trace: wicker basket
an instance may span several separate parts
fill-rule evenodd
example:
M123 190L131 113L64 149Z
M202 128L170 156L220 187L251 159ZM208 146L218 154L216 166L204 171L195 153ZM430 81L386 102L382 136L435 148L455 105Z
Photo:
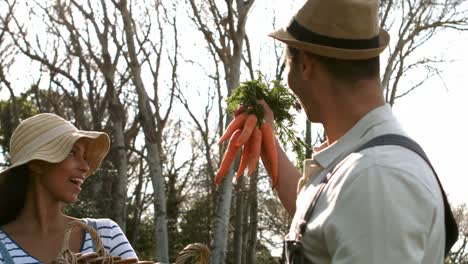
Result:
M105 251L104 246L96 230L89 226L83 222L79 221L72 221L66 226L64 238L59 256L51 263L56 264L83 264L87 263L98 264L134 264L138 263L143 264L150 264L155 263L150 261L138 261L138 259L123 259L118 256L111 256ZM86 230L91 236L91 238L95 241L96 247L96 252L88 253L73 253L69 248L69 242L71 235L73 229L78 228Z
M121 264L156 264L152 261L138 261L138 259L123 259L117 256L112 256L107 253L97 231L83 222L79 221L71 221L66 227L60 255L51 264ZM86 253L73 253L69 248L69 242L72 230L76 228L84 229L90 234L96 245L96 252ZM175 264L184 264L193 259L199 259L199 264L208 264L209 260L210 250L206 245L198 243L187 245L178 255Z

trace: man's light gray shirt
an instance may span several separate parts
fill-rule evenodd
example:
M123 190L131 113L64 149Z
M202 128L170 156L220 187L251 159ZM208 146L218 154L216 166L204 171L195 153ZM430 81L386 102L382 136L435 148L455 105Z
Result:
M337 167L334 175L322 193L302 238L307 258L317 264L333 263L338 264L352 263L371 264L417 263L422 264L443 263L445 241L444 208L442 197L437 181L429 165L413 151L399 146L379 146L348 155ZM297 214L307 209L306 198L314 195L320 182L326 175L325 170L343 153L348 153L364 143L377 136L390 133L406 135L387 104L375 109L364 116L352 129L336 142L329 146L324 145L311 159L304 162L304 173L298 187L299 192L296 206L297 210L290 229L297 227Z

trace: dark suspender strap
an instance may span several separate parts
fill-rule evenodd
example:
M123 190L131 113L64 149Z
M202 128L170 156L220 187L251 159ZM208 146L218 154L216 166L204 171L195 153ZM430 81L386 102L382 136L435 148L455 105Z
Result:
M458 227L454 217L449 203L445 192L438 176L436 172L424 151L416 142L409 138L401 135L391 134L387 134L375 138L370 141L359 148L356 152L358 152L367 148L384 145L395 145L399 146L404 147L413 151L423 158L430 167L434 174L438 183L442 196L444 205L445 217L446 236L445 251L445 256L447 256L451 248L456 242L458 239Z

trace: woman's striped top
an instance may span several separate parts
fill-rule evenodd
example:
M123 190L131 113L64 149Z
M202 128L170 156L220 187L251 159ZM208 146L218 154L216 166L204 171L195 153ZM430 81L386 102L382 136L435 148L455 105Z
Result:
M96 219L97 230L107 253L114 256L120 256L124 259L138 257L119 226L112 219ZM29 254L8 235L0 228L0 243L2 243L8 251L14 263L29 264L36 264L41 262ZM93 243L90 234L86 232L84 240L81 247L81 253L93 252ZM5 264L5 256L0 255L0 264Z

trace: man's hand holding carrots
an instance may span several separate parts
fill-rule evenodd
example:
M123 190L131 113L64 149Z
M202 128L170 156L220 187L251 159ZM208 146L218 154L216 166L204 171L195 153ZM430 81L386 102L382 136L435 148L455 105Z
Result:
M249 114L247 109L241 106L236 110L234 118L228 126L225 133L223 134L218 143L219 144L230 138L228 146L215 179L215 184L219 185L223 177L228 171L236 156L241 146L242 148L242 154L240 163L236 177L236 182L243 174L245 169L248 167L248 176L250 176L256 169L260 156L272 180L272 188L274 189L278 182L278 161L274 131L274 116L272 111L264 100L259 100L258 104L262 106L264 110L264 118L260 121L255 114Z
M248 81L240 84L226 100L228 113L234 114L234 118L228 125L225 132L221 137L217 144L221 144L229 139L229 144L223 157L217 174L215 177L215 184L219 185L226 174L227 174L239 151L243 152L242 153L238 170L236 176L236 182L243 174L247 168L249 177L257 168L260 157L271 178L272 188L275 189L278 183L279 168L278 153L275 132L275 125L279 127L279 131L290 137L292 133L288 126L293 123L293 116L288 111L293 108L298 108L298 104L295 97L291 94L277 81L273 82L273 88L269 89L267 84L262 81L260 76L259 80Z

